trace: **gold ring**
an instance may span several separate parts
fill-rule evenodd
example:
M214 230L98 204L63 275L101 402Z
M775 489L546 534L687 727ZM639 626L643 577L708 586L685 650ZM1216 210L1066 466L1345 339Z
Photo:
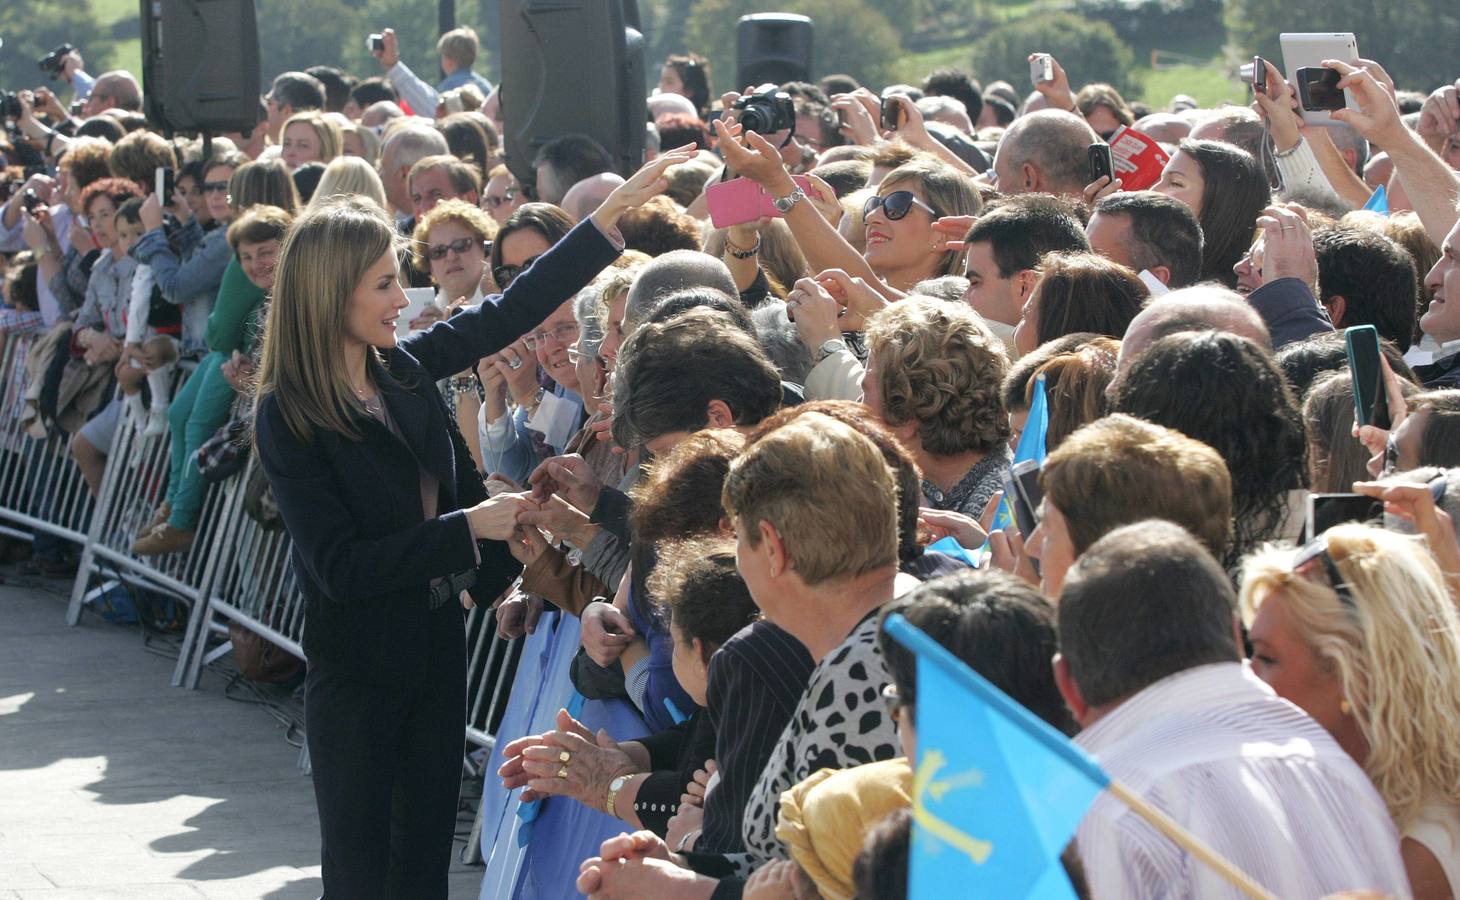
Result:
M558 770L556 777L560 779L566 779L568 775L568 769L565 765Z
M559 758L560 762L565 764L569 762L571 757L570 753L566 750L560 751Z

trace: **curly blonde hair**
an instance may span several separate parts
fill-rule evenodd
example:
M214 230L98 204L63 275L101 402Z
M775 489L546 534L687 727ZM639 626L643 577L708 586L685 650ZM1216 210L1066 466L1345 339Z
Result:
M1250 625L1264 604L1279 598L1317 656L1336 673L1370 750L1363 766L1402 832L1427 804L1437 800L1460 804L1460 695L1442 688L1460 682L1460 622L1438 564L1420 540L1367 525L1342 525L1325 532L1328 551L1352 596L1353 606L1347 607L1325 577L1309 578L1292 572L1294 550L1267 548L1246 559L1240 602L1245 621Z
M453 198L441 201L417 223L412 235L411 250L414 265L421 271L429 271L429 261L426 256L430 231L438 225L447 222L455 223L474 233L484 242L495 238L499 225L483 210L462 200Z
M964 306L930 298L914 296L884 308L867 321L866 340L880 390L884 419L893 426L916 420L923 449L933 456L949 456L968 451L988 453L1009 439L1011 431L1000 388L1009 364L1004 346L971 311Z

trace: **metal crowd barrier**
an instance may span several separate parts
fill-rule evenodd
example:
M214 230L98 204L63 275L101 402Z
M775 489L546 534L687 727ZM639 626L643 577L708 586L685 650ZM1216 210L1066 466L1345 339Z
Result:
M80 545L82 552L67 611L67 624L76 625L89 599L119 583L170 595L188 606L189 615L171 684L196 689L203 669L232 650L227 638L229 623L239 624L301 659L305 606L289 565L290 543L286 532L266 529L244 512L244 486L258 461L252 453L243 474L208 488L193 547L185 554L144 558L132 556L129 545L164 497L169 464L170 434L149 438L124 415L111 445L99 498L94 501L67 450L68 435L54 435L38 441L19 430L24 378L15 369L35 338L10 336L0 354L0 533L29 539L40 532ZM493 609L479 604L467 614L468 696L464 774L468 777L491 777L482 771L493 748L522 650L522 641L498 637ZM480 864L480 809L462 860ZM174 394L195 366L185 362L180 368ZM308 770L307 748L301 754L300 767Z
M286 532L268 530L243 512L243 486L258 464L252 453L244 472L228 482L228 496L221 513L216 551L207 562L203 599L191 623L172 683L196 689L203 666L223 657L231 648L226 640L229 622L235 622L304 660L303 643L304 599L296 588L289 564L289 542ZM209 634L220 634L226 641L210 651L206 648Z
M39 335L7 335L0 356L0 533L23 538L42 533L79 544L85 543L94 503L79 469L69 456L66 435L55 435L39 440L24 433L19 426L26 380L22 364Z
M132 543L164 497L170 459L171 437L167 432L150 438L144 435L140 425L124 415L118 424L109 453L101 490L82 554L67 613L67 624L77 624L87 600L119 582L173 596L195 612L201 595L202 579L219 518L220 492L217 485L208 487L193 545L187 553L138 558L129 551ZM179 365L173 387L174 396L195 368L195 363L185 361Z
M468 749L465 764L467 777L491 778L495 776L486 769L495 745L497 727L506 709L507 701L522 651L523 639L504 640L497 633L495 613L490 607L479 605L471 610L466 623L468 657L468 704L466 734ZM471 865L481 864L480 836L483 825L483 808L480 803L467 842L461 853L462 862ZM473 752L480 754L480 766L473 762Z

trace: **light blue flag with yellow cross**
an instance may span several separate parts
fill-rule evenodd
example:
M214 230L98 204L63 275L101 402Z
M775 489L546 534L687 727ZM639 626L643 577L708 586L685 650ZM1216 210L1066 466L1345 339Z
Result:
M1017 443L1013 459L1014 463L1032 460L1042 464L1046 455L1047 432L1049 421L1045 378L1043 374L1036 376L1025 426ZM1013 507L1010 498L1003 496L991 525L990 531L1005 530L1017 530L1012 511ZM980 550L981 557L989 551L987 541Z
M913 826L908 897L912 900L941 900L949 898L1074 898L1059 858L1091 803L1111 780L1095 760L1054 729L1014 701L901 616L890 615L885 627L888 634L917 655L917 759L913 783Z

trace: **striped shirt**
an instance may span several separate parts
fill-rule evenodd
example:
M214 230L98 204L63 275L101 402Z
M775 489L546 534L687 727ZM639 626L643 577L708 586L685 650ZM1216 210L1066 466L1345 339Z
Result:
M749 797L803 694L815 664L804 646L786 631L767 621L756 621L729 639L710 658L707 688L707 711L716 732L716 760L721 782L705 796L702 832L695 846L698 851L709 853L736 853L745 851L742 824Z
M1401 897L1410 894L1399 852L1399 838L1381 799L1364 773L1323 728L1292 704L1280 698L1241 663L1221 663L1196 667L1160 680L1123 703L1079 735L1076 742L1095 755L1110 775L1162 810L1279 898L1299 900L1350 890L1370 890ZM1238 898L1242 895L1214 871L1166 839L1107 792L1096 800L1077 832L1077 845L1094 898Z

